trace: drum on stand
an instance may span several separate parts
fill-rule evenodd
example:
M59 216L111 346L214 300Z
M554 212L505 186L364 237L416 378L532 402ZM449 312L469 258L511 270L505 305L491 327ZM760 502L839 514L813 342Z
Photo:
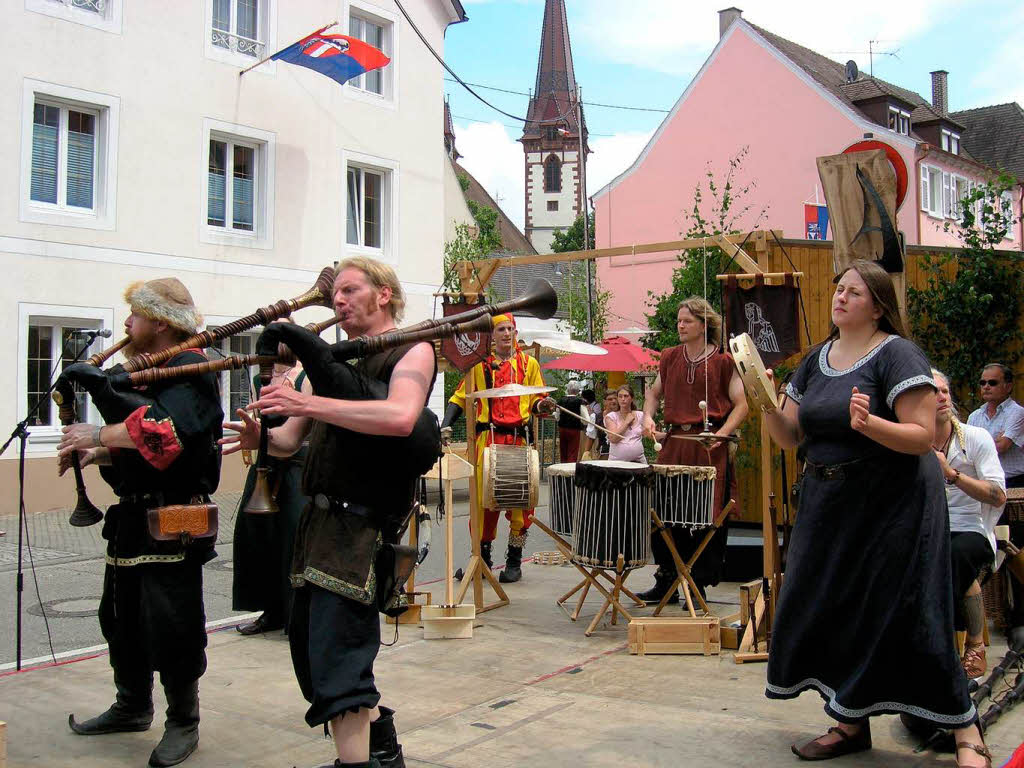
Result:
M574 481L576 470L576 463L561 463L551 465L546 469L549 486L550 527L556 533L569 539L573 533L573 507L575 495Z
M536 450L528 445L495 445L488 446L484 449L482 477L483 485L483 504L485 508L497 510L524 509L533 509L537 504L539 494L540 478L539 456Z
M654 476L652 506L665 525L685 526L693 529L710 527L714 521L716 466L652 465Z
M604 568L615 568L620 553L627 569L645 566L651 559L650 536L651 525L650 506L653 472L649 466L630 462L605 461L577 463L574 481L575 490L573 521L574 540L572 554L578 562Z

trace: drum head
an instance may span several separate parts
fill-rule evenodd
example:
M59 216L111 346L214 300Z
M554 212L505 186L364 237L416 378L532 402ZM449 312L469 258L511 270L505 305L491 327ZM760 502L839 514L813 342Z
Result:
M629 462L613 460L589 460L581 463L591 465L595 465L608 468L629 469L644 469L650 465L636 462Z
M768 377L759 353L749 334L744 333L729 339L729 345L735 365L743 383L747 398L757 408L768 411L778 408L778 401L772 381Z
M576 462L570 463L561 463L549 465L546 469L547 475L567 476L571 477L575 474L576 468Z

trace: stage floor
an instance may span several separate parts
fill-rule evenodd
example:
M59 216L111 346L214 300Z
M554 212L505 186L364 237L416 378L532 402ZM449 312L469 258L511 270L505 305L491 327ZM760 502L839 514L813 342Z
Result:
M526 563L523 582L506 587L513 604L478 616L472 640L425 641L418 626L402 625L396 645L382 648L376 667L384 704L397 710L396 719L408 766L492 767L537 766L796 766L789 744L821 734L828 724L818 696L811 692L792 702L770 702L763 696L764 664L735 665L730 651L718 656L631 656L626 648L626 627L604 625L589 639L583 630L600 605L597 594L590 597L579 622L572 624L553 601L577 581L575 569ZM209 669L201 683L201 744L185 765L195 768L230 766L307 768L332 762L332 745L302 720L306 707L292 675L287 641L280 632L245 639L228 626L210 634ZM113 692L108 658L102 653L92 658L0 676L0 719L7 721L7 768L44 766L90 768L144 765L162 730L163 693L157 693L157 718L150 732L85 738L71 734L66 716L91 717L109 705ZM892 715L873 719L873 751L841 760L846 766L952 766L952 755L912 754L916 742ZM996 723L988 738L997 766L1004 764L1024 733L1024 705ZM709 591L713 609L723 616L736 611L737 585L723 584ZM651 569L636 574L633 588L647 588ZM989 651L990 665L998 661L1005 649L998 640ZM382 625L382 636L390 643L395 627ZM442 596L441 584L432 584L435 600Z

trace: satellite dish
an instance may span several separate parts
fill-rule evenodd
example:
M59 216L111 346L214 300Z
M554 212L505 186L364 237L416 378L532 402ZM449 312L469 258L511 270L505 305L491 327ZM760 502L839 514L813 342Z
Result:
M857 63L853 60L846 61L845 68L846 82L851 83L857 80L859 73Z

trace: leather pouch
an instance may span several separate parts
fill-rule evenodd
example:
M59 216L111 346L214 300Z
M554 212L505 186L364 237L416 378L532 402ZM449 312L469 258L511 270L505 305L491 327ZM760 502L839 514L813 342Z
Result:
M377 581L377 606L379 611L391 617L396 617L404 613L408 606L403 590L404 586L416 565L418 553L416 549L405 545L384 543L377 554L375 565Z
M147 510L147 521L149 534L152 539L159 542L180 541L185 544L197 539L215 539L218 532L218 505L210 503L174 505L158 507Z

